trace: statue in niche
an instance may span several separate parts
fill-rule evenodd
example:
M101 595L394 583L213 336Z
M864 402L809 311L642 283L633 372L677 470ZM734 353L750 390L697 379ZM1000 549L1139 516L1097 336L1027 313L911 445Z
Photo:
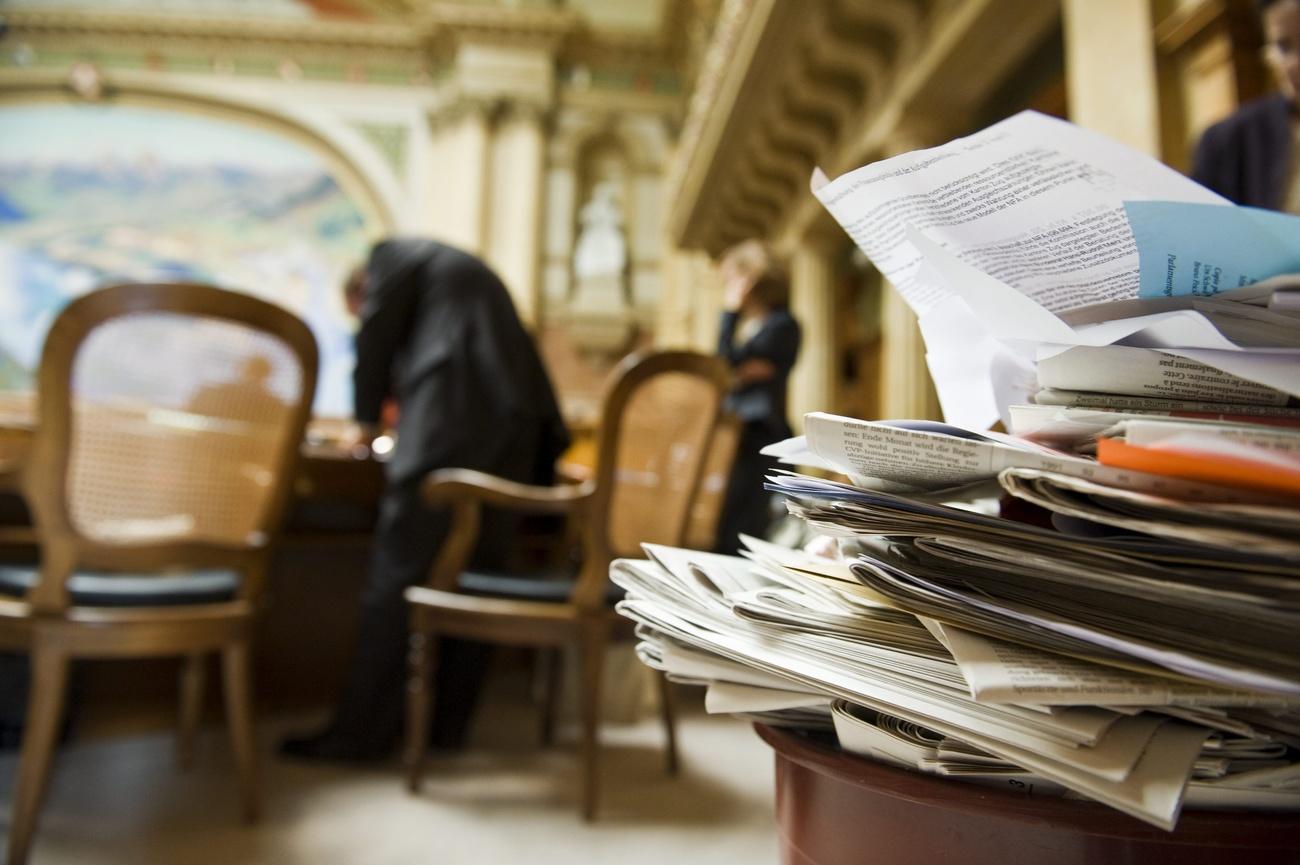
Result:
M583 282L611 275L621 279L626 267L626 245L622 228L623 220L614 184L604 180L594 187L591 199L581 208L580 215L581 228L574 254L574 268L580 291Z
M569 308L569 322L572 335L582 347L597 352L620 352L634 335L634 318L626 293L627 244L623 228L624 221L615 182L605 180L594 185L590 199L579 211L580 231L573 255L575 290Z

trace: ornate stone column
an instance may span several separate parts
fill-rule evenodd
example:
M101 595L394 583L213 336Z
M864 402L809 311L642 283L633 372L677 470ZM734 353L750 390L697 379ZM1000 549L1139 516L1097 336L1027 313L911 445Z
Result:
M529 326L537 325L541 306L540 268L546 139L544 130L546 115L544 107L535 103L516 102L508 104L497 121L491 145L492 157L489 184L491 188L486 254L510 290L521 318Z
M540 255L542 215L545 196L546 116L555 99L555 55L562 35L574 25L569 15L552 11L524 12L484 9L455 12L454 113L461 115L451 126L440 171L450 192L446 204L457 209L448 238L483 256L501 276L513 297L521 318L529 325L537 325L541 303Z
M657 348L695 350L710 354L715 352L721 297L716 268L704 252L677 250L666 254L662 262L663 284L656 310L654 337Z
M1160 122L1156 54L1151 0L1063 0L1066 69L1070 117L1074 122L1107 135L1141 151L1158 157L1160 153Z
M496 105L490 100L462 98L438 111L430 117L431 141L434 157L430 180L430 195L424 220L435 237L473 253L482 254L486 248L489 187L491 124Z
M791 311L802 327L802 342L799 358L792 373L789 400L790 419L797 431L801 431L803 414L813 411L833 411L836 371L834 323L835 319L834 242L816 231L804 236L795 249L791 261Z

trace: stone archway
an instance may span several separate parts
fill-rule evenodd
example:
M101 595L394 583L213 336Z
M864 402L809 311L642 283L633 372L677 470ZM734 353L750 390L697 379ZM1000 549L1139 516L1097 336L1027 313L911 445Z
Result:
M223 94L216 90L200 90L155 80L133 80L132 76L115 73L94 104L161 109L252 127L286 138L317 155L329 166L331 175L361 209L374 235L391 232L400 226L400 194L394 173L360 134L341 121L335 122L272 103ZM53 74L0 79L0 107L25 104L75 105L87 103L72 90L66 77Z
M263 296L292 310L311 326L322 352L318 411L347 415L351 409L352 326L338 294L340 278L377 236L394 230L394 202L365 164L364 145L263 107L165 87L105 87L99 99L83 100L53 79L19 86L8 80L0 85L0 107L10 118L9 196L19 203L0 222L0 280L5 286L0 327L1 388L27 388L49 318L72 296L111 282L141 279L207 282ZM26 165L22 153L42 157Z

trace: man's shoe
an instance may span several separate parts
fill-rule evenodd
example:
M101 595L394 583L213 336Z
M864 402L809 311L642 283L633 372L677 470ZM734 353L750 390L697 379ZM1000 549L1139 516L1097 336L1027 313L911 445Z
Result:
M282 756L294 759L354 763L373 763L385 761L392 754L392 746L379 743L360 741L329 730L313 735L287 738L280 743L279 752Z

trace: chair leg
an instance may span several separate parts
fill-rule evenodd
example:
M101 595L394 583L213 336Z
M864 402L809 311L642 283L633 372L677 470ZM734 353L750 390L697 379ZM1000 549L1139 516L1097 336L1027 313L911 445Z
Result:
M434 679L438 662L436 639L424 623L413 621L409 640L408 663L406 741L404 756L407 770L407 788L412 794L417 793L420 787L431 728L430 720L435 698L434 689Z
M42 648L34 648L30 659L32 674L8 843L7 862L11 865L25 865L33 838L40 809L44 798L66 695L69 660L63 653Z
M675 712L672 685L664 673L657 673L656 677L659 691L661 719L664 726L666 767L668 774L674 776L678 773L679 765L675 727Z
M580 657L582 690L581 699L581 709L583 730L582 753L584 775L583 798L583 817L588 822L594 820L597 808L599 771L598 760L602 668L606 643L605 630L602 624L586 624L582 632Z
M249 666L249 645L245 639L222 648L223 661L222 665L224 697L231 745L236 764L244 819L249 823L257 822L259 815L258 773L253 731L251 678Z
M201 654L192 654L184 658L180 676L179 714L176 747L176 758L178 766L185 771L191 769L194 761L195 737L201 714L205 687L205 657Z
M542 745L548 747L554 744L554 731L559 692L561 685L561 673L563 666L563 655L561 649L539 649L538 657L543 666L543 698L540 710L540 740Z

